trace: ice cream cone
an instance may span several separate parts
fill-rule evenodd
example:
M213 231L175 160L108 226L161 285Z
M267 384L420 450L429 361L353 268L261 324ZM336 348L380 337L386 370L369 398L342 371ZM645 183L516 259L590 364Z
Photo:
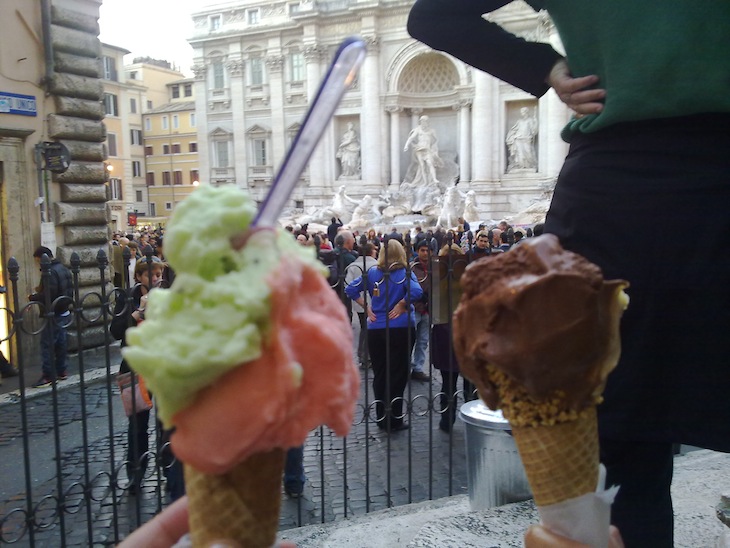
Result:
M186 489L189 499L189 521L193 547L208 546L212 541L232 540L247 548L269 548L275 543L279 522L279 511L281 499L281 487L285 456L284 449L275 449L269 452L253 455L223 475L204 474L185 464Z
M512 430L533 494L536 505L545 506L596 491L599 471L599 456L596 413L594 406L574 420L551 425L529 426L515 426Z

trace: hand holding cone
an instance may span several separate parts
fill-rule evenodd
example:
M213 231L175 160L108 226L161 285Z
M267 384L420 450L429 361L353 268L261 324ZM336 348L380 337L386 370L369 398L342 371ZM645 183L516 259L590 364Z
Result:
M462 371L477 387L482 398L491 409L501 409L509 421L537 505L542 507L556 504L596 491L599 475L599 456L596 411L609 372L616 366L620 353L619 321L629 301L623 290L629 284L623 280L604 281L600 269L582 257L562 249L555 236L546 235L525 242L508 252L470 265L462 278L463 297L454 315L454 345Z

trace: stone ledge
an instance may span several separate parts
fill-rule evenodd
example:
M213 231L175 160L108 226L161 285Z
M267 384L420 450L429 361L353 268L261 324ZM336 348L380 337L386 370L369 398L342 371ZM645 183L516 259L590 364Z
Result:
M410 548L460 547L523 547L522 536L529 524L537 522L537 514L532 501L511 504L479 512L471 512L466 494L443 499L408 505L335 522L281 531L281 538L295 542L299 548L331 547L366 548L385 548L406 546ZM722 494L730 492L730 454L699 450L676 457L674 479L672 490L675 514L675 547L715 546L717 539L730 531L716 515L716 508L721 501Z

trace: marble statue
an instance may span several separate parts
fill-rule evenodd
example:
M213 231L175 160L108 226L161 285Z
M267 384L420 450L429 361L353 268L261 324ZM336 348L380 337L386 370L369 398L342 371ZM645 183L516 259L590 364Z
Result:
M412 180L407 182L416 185L430 186L439 182L436 175L436 168L443 165L438 153L438 141L435 132L430 126L429 117L424 115L419 118L419 125L414 128L409 134L404 147L404 152L412 147L413 158L416 164L416 170Z
M385 191L382 196L382 200L384 204L382 211L383 217L389 220L391 220L399 216L407 215L411 213L411 208L410 201L407 195L398 191L395 192Z
M454 151L439 151L438 142L435 131L431 128L428 116L421 116L418 125L409 134L404 146L404 151L412 150L413 158L400 185L375 194L366 194L360 201L352 199L346 194L344 185L339 186L333 197L332 204L310 210L307 214L296 219L300 223L328 223L331 217L340 218L347 226L357 229L374 225L423 223L432 224L438 219L446 226L456 226L458 218L463 215L465 206L465 195L454 187L459 179L459 167ZM354 124L348 123L337 152L342 168L340 179L355 179L361 169L360 146ZM472 204L476 208L476 199L472 197Z
M352 199L346 194L345 185L341 185L334 194L332 204L328 207L323 208L313 217L312 221L328 221L333 217L339 218L345 223L349 222L352 216L352 212L355 206L359 204L359 201Z
M348 122L346 130L343 135L337 151L336 156L340 161L341 165L341 177L359 177L361 166L360 153L361 147L358 134L354 127L354 123Z
M507 172L522 170L536 170L537 166L537 162L534 143L538 130L537 120L527 107L520 108L520 117L508 131L505 141L509 152L507 166Z
M468 222L478 222L480 219L477 202L476 194L474 190L469 190L466 194L463 214L463 218Z
M435 225L446 228L455 227L459 224L459 219L462 215L464 208L464 196L455 185L451 185L446 191L442 200L440 213Z
M367 227L372 226L378 223L381 217L381 214L378 208L379 204L374 202L372 196L368 194L366 194L355 208L352 215L352 218L348 224L351 227Z

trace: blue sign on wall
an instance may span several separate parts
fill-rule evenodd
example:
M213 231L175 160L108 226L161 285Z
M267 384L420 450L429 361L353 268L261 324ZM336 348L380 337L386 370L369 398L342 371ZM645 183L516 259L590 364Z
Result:
M8 92L0 91L0 113L14 114L28 116L37 116L36 96L16 94Z

